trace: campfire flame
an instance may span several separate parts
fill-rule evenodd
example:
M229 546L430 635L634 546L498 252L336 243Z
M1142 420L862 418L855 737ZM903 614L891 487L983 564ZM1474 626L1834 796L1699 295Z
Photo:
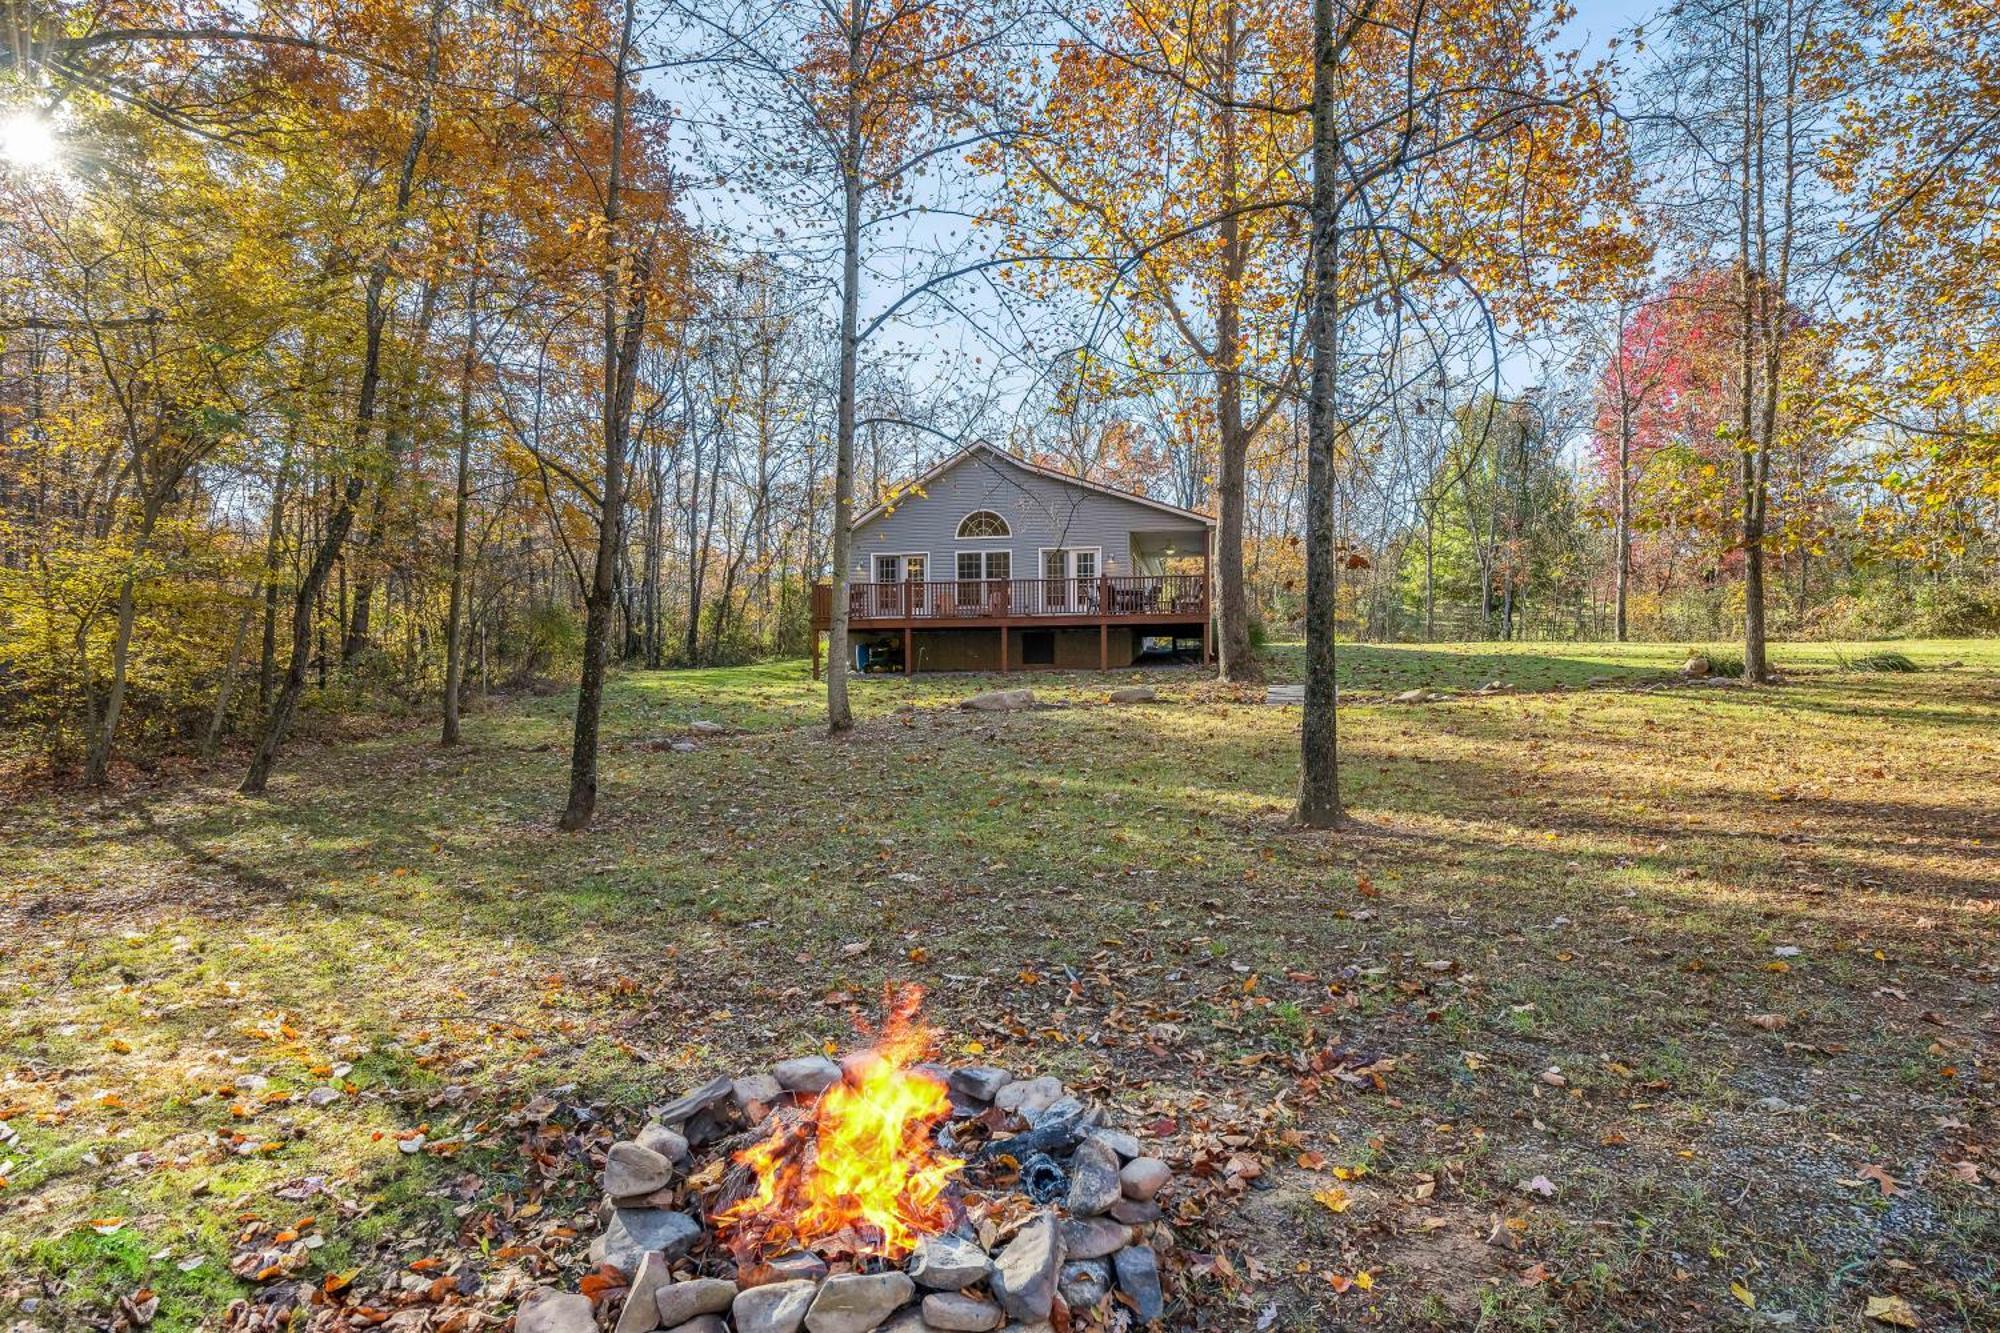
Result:
M912 1066L932 1050L932 1032L915 1020L922 989L912 985L891 999L879 1038L861 1069L827 1089L808 1118L786 1124L733 1159L756 1173L757 1190L716 1216L717 1228L740 1257L773 1254L829 1242L859 1253L900 1260L925 1236L946 1230L951 1222L944 1192L965 1161L934 1151L933 1130L952 1113L945 1085Z

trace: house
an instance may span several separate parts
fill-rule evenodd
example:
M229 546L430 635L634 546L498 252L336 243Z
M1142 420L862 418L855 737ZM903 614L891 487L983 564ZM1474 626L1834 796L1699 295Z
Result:
M1210 562L1213 520L1205 515L1065 474L979 441L944 460L888 502L870 509L855 519L848 593L850 642L858 670L1009 670L1044 668L1111 668L1131 665L1151 648L1199 643L1202 661L1210 654ZM814 666L817 673L819 634L831 626L832 586L820 584L813 597Z

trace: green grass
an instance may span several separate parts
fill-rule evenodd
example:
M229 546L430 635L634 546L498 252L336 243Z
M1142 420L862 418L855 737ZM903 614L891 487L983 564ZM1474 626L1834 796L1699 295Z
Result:
M1084 1081L1134 1124L1174 1115L1184 1156L1201 1133L1240 1132L1270 1185L1181 1228L1184 1245L1228 1257L1237 1285L1200 1276L1176 1294L1216 1329L1251 1325L1270 1304L1281 1328L1750 1328L1732 1280L1801 1327L1852 1326L1864 1294L1903 1293L1934 1328L1994 1326L1994 1181L1962 1181L1957 1162L1990 1165L2000 751L2000 644L1899 644L1925 670L1908 676L1846 670L1863 645L1778 645L1779 687L1645 690L1683 662L1689 645L1343 645L1342 763L1355 825L1334 837L1289 830L1298 712L1190 672L1012 675L1065 708L988 717L947 706L1000 677L858 678L856 735L829 742L804 664L621 676L609 694L600 825L583 837L553 831L566 769L567 699L519 698L468 719L468 745L443 752L415 725L292 755L265 799L233 795L234 766L136 784L109 797L33 796L0 815L9 857L0 871L1 1110L0 1319L76 1328L143 1286L161 1297L160 1329L192 1328L268 1286L229 1269L309 1213L322 1246L294 1251L292 1281L354 1271L353 1289L385 1300L414 1259L464 1264L491 1294L515 1278L579 1276L593 1172L572 1145L530 1162L511 1116L539 1094L592 1104L616 1126L707 1075L852 1039L854 1016L889 978L923 981L947 1051ZM1302 1151L1369 1168L1338 1216L1312 1201L1328 1174L1299 1166ZM1330 1050L1395 1061L1379 1089L1326 1074ZM657 745L702 717L741 730L682 754ZM1131 676L1162 687L1159 705L1106 706L1104 693ZM1868 1163L1891 1170L1907 1197L1846 1184ZM1437 707L1386 706L1416 686L1462 696ZM1271 679L1296 678L1297 648L1274 649ZM405 1155L395 1138L422 1125L432 1147ZM1757 1110L1769 1095L1808 1107L1803 1117Z

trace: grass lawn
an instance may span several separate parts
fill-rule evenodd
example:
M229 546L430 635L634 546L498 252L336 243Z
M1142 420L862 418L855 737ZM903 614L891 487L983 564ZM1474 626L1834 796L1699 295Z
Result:
M1 816L0 1320L62 1330L108 1323L120 1297L158 1296L157 1329L218 1322L228 1303L310 1280L377 1310L424 1310L448 1288L499 1311L521 1281L576 1282L594 1201L593 1135L710 1076L846 1040L887 979L922 981L948 1055L1061 1075L1166 1136L1166 1155L1215 1164L1204 1208L1183 1210L1174 1328L1863 1328L1870 1298L1900 1297L1926 1328L2000 1328L2000 1139L1994 1121L2000 963L2000 642L1897 645L1926 669L1907 675L1845 673L1836 647L1780 646L1781 685L1648 689L1689 645L1343 647L1343 764L1354 826L1330 837L1287 828L1299 711L1180 670L1151 673L1161 704L1103 705L1124 674L1009 677L1070 708L981 716L942 706L998 678L859 679L857 733L829 742L803 664L623 676L610 695L599 827L583 837L553 830L566 778L567 698L517 698L470 717L463 748L439 751L426 726L295 750L265 799L234 796L235 768L138 776L107 797L24 795ZM1411 706L1387 702L1402 689L1466 690L1498 677L1516 692ZM698 717L742 729L685 754L660 745ZM1271 678L1296 679L1298 650L1277 649Z

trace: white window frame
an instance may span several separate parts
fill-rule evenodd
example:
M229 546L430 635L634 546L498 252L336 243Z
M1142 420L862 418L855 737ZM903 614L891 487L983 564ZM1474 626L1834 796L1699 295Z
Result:
M897 552L884 551L872 553L874 563L870 570L871 574L879 574L879 562L884 559L895 559L902 576L892 581L899 584L908 581L907 560L911 558L918 558L924 562L924 579L928 580L930 564L928 551L915 551ZM885 582L876 576L870 581L878 583Z
M953 575L956 586L954 600L959 607L982 605L990 601L992 594L989 585L1001 582L1010 582L1015 576L1012 571L1013 550L1010 546L994 547L960 548L954 554ZM970 555L979 556L981 573L977 579L966 579L959 574L959 561ZM1008 573L1004 577L995 577L986 572L992 554L1006 555L1008 562ZM973 583L982 584L978 598L968 598L966 585Z
M954 528L954 539L960 541L987 541L1012 537L1011 524L997 511L986 508L982 508L967 512ZM988 515L1001 525L1002 531L996 534L967 535L965 531L966 524L974 518Z
M1046 546L1037 548L1037 574L1044 611L1055 613L1083 613L1091 607L1092 599L1087 591L1078 582L1079 577L1075 573L1075 556L1080 553L1089 553L1093 555L1095 571L1090 577L1091 584L1096 584L1104 573L1102 546L1082 547L1066 547ZM1066 572L1059 579L1072 585L1073 597L1056 603L1049 602L1049 579L1046 572L1048 566L1047 557L1050 552L1061 552L1064 557L1063 565Z
M872 576L869 597L879 613L898 617L924 614L925 593L921 583L913 595L908 590L907 561L913 557L924 561L924 578L928 581L929 553L925 551L892 552L881 551L872 553L869 574L879 576L879 562L886 559L894 559L902 576L890 582ZM905 606L906 600L915 604Z

